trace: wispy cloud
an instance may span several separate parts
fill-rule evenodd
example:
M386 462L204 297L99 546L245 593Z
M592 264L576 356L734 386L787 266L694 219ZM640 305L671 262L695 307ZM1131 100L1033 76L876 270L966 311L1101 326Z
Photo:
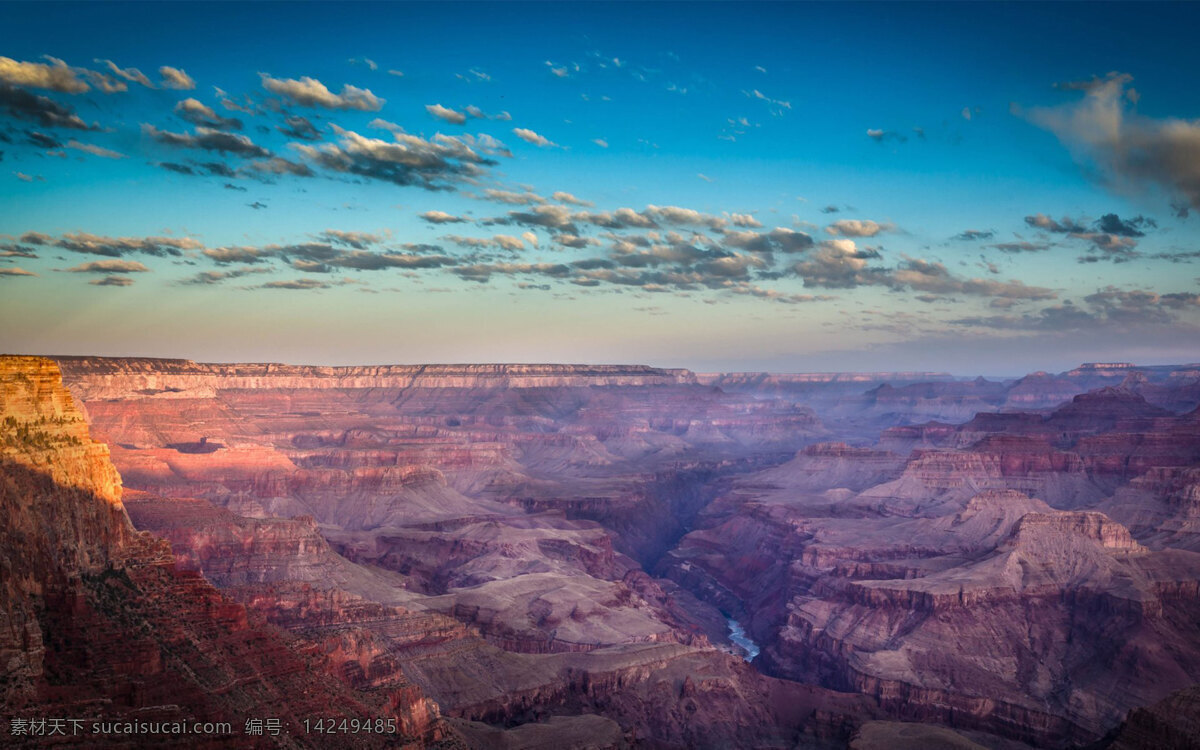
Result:
M76 71L61 60L54 58L47 58L51 63L24 62L0 56L0 81L11 85L44 89L65 93L76 94L90 91L90 86L80 78Z
M57 238L37 232L27 232L20 237L20 241L29 245L57 247L75 252L119 258L126 255L135 253L161 257L166 256L180 256L185 251L202 249L204 244L190 237L171 237L161 236L139 237L112 237L83 232L66 233Z
M749 90L743 90L743 94L750 98L763 101L770 105L774 114L781 114L783 110L789 110L793 108L789 101L782 100L769 97L756 88Z
M545 137L529 129L523 128L514 128L512 132L520 139L540 147L557 147L557 144Z
M141 262L128 260L100 260L81 264L62 270L75 273L117 273L147 272L151 270Z
M379 111L387 101L376 96L368 89L359 88L349 84L344 84L339 94L333 93L319 80L306 76L296 79L276 79L265 73L260 73L263 87L267 90L298 104L309 106L343 110Z
M1200 208L1200 122L1173 118L1153 118L1138 114L1132 109L1141 96L1130 86L1132 75L1113 72L1104 77L1058 84L1061 90L1084 93L1083 100L1055 107L1045 107L1026 110L1015 106L1014 112L1025 117L1031 122L1055 134L1080 162L1096 167L1111 183L1126 190L1156 186L1175 199L1182 215L1190 208Z
M113 159L119 159L126 158L126 155L119 152L92 144L84 144L73 139L65 143L66 147L104 158Z
M556 191L551 195L551 199L560 203L586 207L590 207L594 205L592 202L579 198L571 193L564 191Z
M145 74L136 67L121 68L112 61L105 59L97 59L93 62L106 66L111 73L127 81L135 82L147 88L155 88L155 86Z
M135 281L131 278L122 276L110 275L103 278L89 281L89 284L97 286L125 287L133 285Z
M208 150L245 157L262 158L272 156L270 151L254 143L244 135L234 134L207 127L197 127L194 133L177 133L161 130L149 124L143 124L142 131L150 138L166 145L181 148Z
M868 129L866 132L867 136L878 143L883 143L889 141L897 141L902 143L907 141L907 137L894 131L881 129Z
M1145 230L1157 228L1157 221L1140 215L1124 221L1115 213L1106 214L1086 227L1082 221L1065 216L1058 221L1043 213L1025 216L1025 223L1030 227L1050 233L1063 234L1070 238L1084 241L1089 244L1092 254L1080 258L1081 262L1095 262L1102 259L1123 263L1140 255L1136 250L1138 239L1145 236Z
M226 118L219 115L210 107L194 98L189 98L181 101L177 104L174 111L183 119L191 124L221 130L239 130L243 127L241 120L234 118Z
M891 224L882 224L869 220L845 219L836 221L826 227L826 231L832 235L850 237L872 237L880 233L895 230Z
M985 230L967 229L954 236L954 239L964 241L979 241L994 238L995 232L991 230Z
M324 145L292 144L293 148L311 163L329 170L407 186L416 186L431 190L450 190L457 183L474 180L497 162L490 156L502 148L501 144L468 136L448 136L440 134L428 139L393 130L393 142L368 137L334 126L340 141Z
M445 107L440 104L432 104L425 107L426 111L433 116L444 121L454 124L464 124L467 119L467 114Z
M161 85L165 88L184 90L190 90L195 89L196 85L195 81L183 70L169 66L160 66L159 73L162 79Z
M278 131L289 137L309 141L321 140L322 136L313 123L308 119L299 115L291 115L286 117L283 126L277 126Z
M47 97L35 94L4 82L0 82L0 109L15 119L30 121L45 127L56 127L79 130L100 130L99 126L94 123L90 124L81 119L71 107L55 101Z
M467 221L467 219L439 210L431 210L425 212L420 215L422 219L430 223L435 224L462 223Z

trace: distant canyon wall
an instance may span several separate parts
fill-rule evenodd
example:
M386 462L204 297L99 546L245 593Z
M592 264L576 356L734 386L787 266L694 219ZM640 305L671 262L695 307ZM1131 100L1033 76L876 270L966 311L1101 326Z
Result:
M691 371L635 365L486 364L476 365L394 365L335 367L275 364L213 364L173 359L74 357L55 357L65 377L82 400L114 398L136 398L140 395L168 395L175 391L182 397L194 397L197 393L219 389L410 388L518 388L646 386L696 384L696 377Z

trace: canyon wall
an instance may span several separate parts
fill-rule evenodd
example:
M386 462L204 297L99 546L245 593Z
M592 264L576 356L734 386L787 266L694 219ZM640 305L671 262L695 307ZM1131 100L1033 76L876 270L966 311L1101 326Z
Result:
M63 358L65 376L126 479L129 511L136 524L169 540L182 566L202 573L232 598L325 658L325 666L354 688L410 685L434 699L455 730L473 741L503 745L534 737L553 746L576 735L587 714L600 711L611 722L595 728L617 745L676 747L825 742L850 732L858 715L875 715L870 700L762 677L732 653L722 614L671 581L647 576L638 561L655 559L679 537L725 477L779 461L825 431L810 410L791 402L733 396L697 383L691 373L633 366L464 366L325 368Z
M413 388L535 388L669 385L695 383L697 378L686 370L630 365L563 365L541 364L455 365L396 365L333 367L265 363L211 364L174 359L57 357L63 376L75 385L79 398L135 398L142 396L203 392L218 389L259 389L366 388L402 389Z
M889 429L875 448L830 444L807 447L787 464L736 480L729 491L701 513L698 527L664 558L659 571L727 609L744 611L746 628L764 647L756 662L767 673L875 696L892 716L1002 734L1041 746L1064 747L1100 741L1133 710L1200 681L1200 557L1195 550L1194 472L1200 461L1200 409L1178 414L1150 403L1134 388L1108 386L1078 395L1049 413L981 413L961 425L935 424ZM1130 728L1152 721L1145 712L1130 717Z
M228 732L189 736L184 744L194 747L325 747L319 736L306 736L301 728L304 718L386 716L399 722L398 734L357 739L359 747L424 746L441 742L449 733L433 705L410 684L402 690L362 692L323 668L327 664L285 633L248 614L245 608L220 593L199 574L178 568L168 543L132 528L121 501L121 483L103 445L93 441L52 361L29 357L0 357L0 411L4 442L0 454L0 550L4 573L0 596L0 660L5 664L1 710L6 721L70 717L84 722L74 740L89 746L128 746L129 739L118 734L90 734L92 722L224 722ZM278 719L292 734L269 739L244 733L247 719ZM48 735L9 733L5 740L18 746L55 744Z
M203 575L234 606L343 689L380 696L412 737L484 747L568 746L587 736L596 747L876 746L890 733L922 721L930 741L1065 748L1147 729L1156 703L1200 680L1200 490L1200 374L1185 368L1089 367L1010 380L960 380L937 374L703 375L638 366L467 365L330 368L277 365L208 365L179 360L60 358L65 380L124 480L124 502L110 506L170 543L177 575ZM725 618L734 617L762 649L751 667L730 640Z

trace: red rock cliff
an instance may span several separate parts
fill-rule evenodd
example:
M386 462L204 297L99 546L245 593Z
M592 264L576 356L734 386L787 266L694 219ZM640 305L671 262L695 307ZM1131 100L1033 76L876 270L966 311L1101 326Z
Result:
M354 746L381 747L436 741L447 732L429 703L411 684L400 692L360 691L322 670L324 662L295 649L298 644L281 631L248 617L245 608L222 595L198 574L177 570L168 544L133 529L121 503L120 479L108 458L105 446L93 442L52 361L34 357L0 357L0 613L0 658L5 676L0 682L0 717L34 719L57 716L99 721L131 720L229 722L229 732L188 738L191 747L311 747L319 744L302 733L303 718L385 716L395 717L403 735L354 739ZM278 742L242 734L247 718L278 718L294 732ZM90 746L122 744L120 737L88 736L76 740ZM39 745L49 738L31 736L10 738L19 745Z

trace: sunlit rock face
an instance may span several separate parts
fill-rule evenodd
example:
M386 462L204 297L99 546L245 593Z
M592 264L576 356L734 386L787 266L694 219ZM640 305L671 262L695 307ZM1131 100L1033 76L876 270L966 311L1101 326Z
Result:
M57 365L51 360L35 357L6 356L0 358L0 410L3 416L4 443L0 447L3 455L45 472L58 484L87 491L119 509L121 502L121 479L109 459L108 445L90 437L87 423L67 389L63 386Z
M257 747L261 742L240 732L245 719L267 716L294 723L323 712L345 717L367 715L390 716L398 722L401 740L422 743L436 741L448 733L434 705L407 681L369 688L339 679L332 659L317 659L301 644L229 599L198 574L179 568L168 544L132 527L121 501L121 481L102 443L95 442L60 378L54 361L31 357L0 357L0 417L4 442L0 454L0 556L4 571L0 586L0 660L4 665L0 712L5 719L62 716L91 721L230 722L234 733L195 738L194 747ZM383 747L384 738L367 738L362 747ZM39 737L13 740L37 745Z
M126 548L136 537L121 505L120 479L108 458L108 447L91 439L87 425L61 382L57 367L52 361L34 357L0 357L0 499L0 557L3 561L1 614L7 627L0 628L0 655L9 676L3 685L5 706L37 701L42 690L47 656L41 620L44 600L50 596L78 595L78 588L68 582L82 575L97 575L121 559Z
M1197 503L1199 377L1173 368L1090 368L1002 381L907 373L802 376L702 375L637 366L516 365L340 368L63 358L64 378L124 479L124 505L136 526L169 540L178 568L203 574L251 621L273 629L343 690L384 692L410 735L482 746L569 746L583 736L596 746L747 747L783 745L886 746L886 737L995 746L1001 737L1051 748L1101 739L1138 706L1149 706L1200 680L1200 527ZM1157 720L1149 707L1126 721L1127 739ZM896 720L927 724L923 734Z

